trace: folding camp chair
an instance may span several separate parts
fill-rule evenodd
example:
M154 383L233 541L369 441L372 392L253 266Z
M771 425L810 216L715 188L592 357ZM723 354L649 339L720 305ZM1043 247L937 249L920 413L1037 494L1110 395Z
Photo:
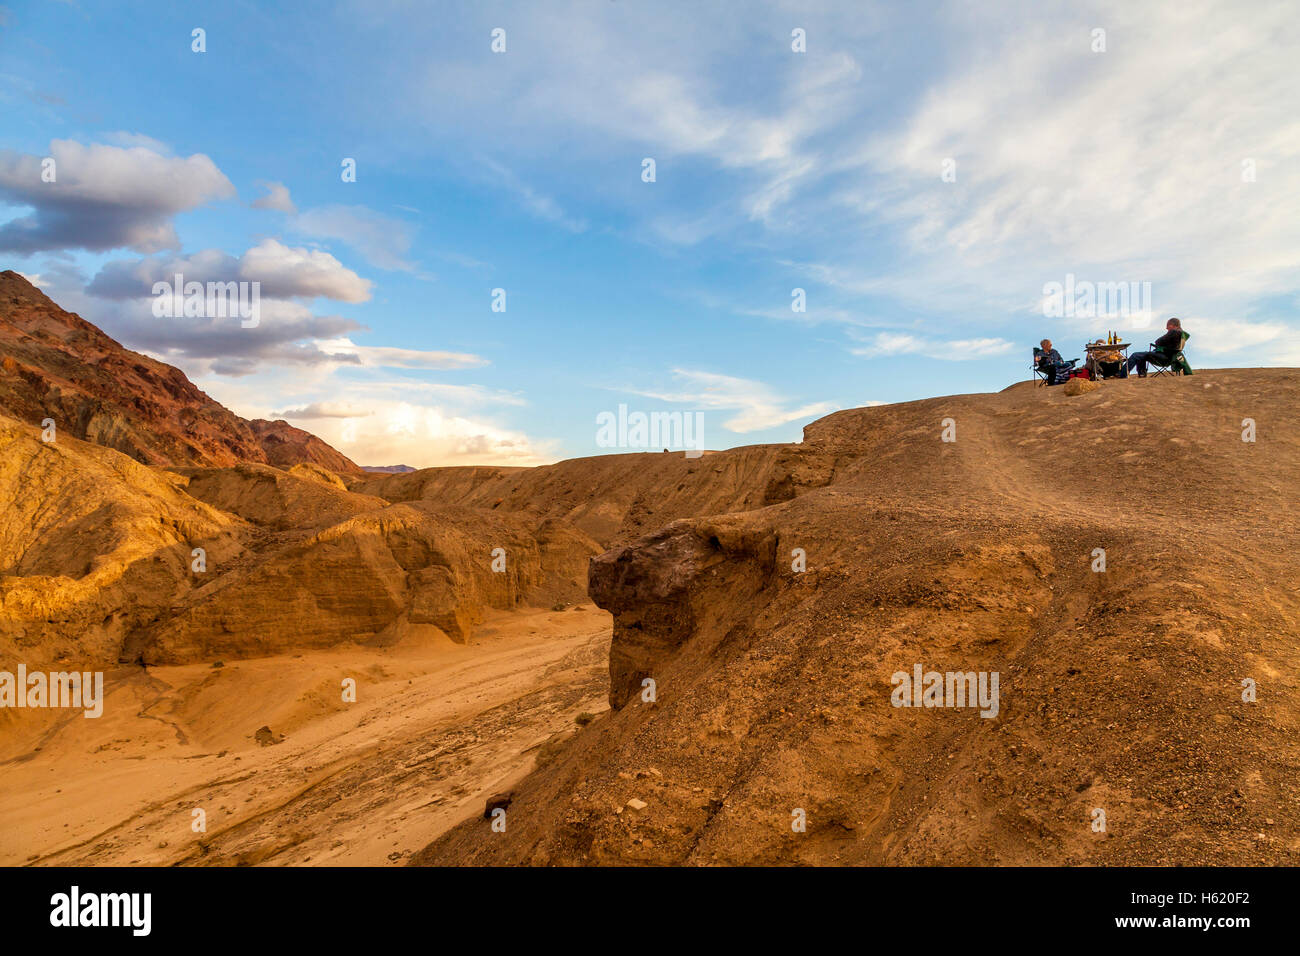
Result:
M1035 387L1050 385L1050 372L1041 368L1038 363L1040 357L1043 353L1041 348L1033 347L1033 358L1031 368Z
M1168 366L1159 366L1153 362L1149 363L1156 369L1152 377L1159 377L1164 375L1181 376L1189 366L1183 354L1183 350L1190 335L1188 332L1182 332L1179 348L1173 355ZM1154 350L1154 343L1149 347Z

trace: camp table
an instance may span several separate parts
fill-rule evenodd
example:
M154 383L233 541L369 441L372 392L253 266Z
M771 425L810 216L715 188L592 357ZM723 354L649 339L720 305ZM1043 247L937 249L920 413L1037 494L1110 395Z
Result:
M1103 343L1101 344L1089 344L1085 345L1085 350L1089 358L1093 358L1093 352L1100 353L1115 352L1120 354L1120 365L1122 370L1127 366L1128 352L1131 343L1119 343L1107 344Z

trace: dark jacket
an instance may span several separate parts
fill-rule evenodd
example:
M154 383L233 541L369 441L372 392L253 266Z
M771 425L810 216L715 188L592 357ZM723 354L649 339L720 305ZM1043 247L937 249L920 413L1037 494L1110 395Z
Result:
M1155 349L1159 350L1171 357L1178 352L1181 346L1183 333L1182 329L1173 329L1167 331L1153 343Z

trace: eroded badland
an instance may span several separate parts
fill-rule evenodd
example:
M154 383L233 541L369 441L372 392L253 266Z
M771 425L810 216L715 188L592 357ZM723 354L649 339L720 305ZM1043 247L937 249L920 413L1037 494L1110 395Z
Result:
M0 863L365 864L874 863L1255 864L1300 862L1297 497L1300 481L1300 371L1200 370L1194 378L1114 381L1080 396L1029 387L838 412L807 426L802 444L743 447L695 458L660 454L608 455L535 468L442 468L376 477L287 423L244 421L205 396L176 370L133 353L5 272L0 297L0 671L103 672L102 716L61 708L0 707ZM997 708L895 707L890 676L915 669L999 675ZM508 792L504 833L483 816L485 798ZM942 420L955 422L955 441L941 441Z

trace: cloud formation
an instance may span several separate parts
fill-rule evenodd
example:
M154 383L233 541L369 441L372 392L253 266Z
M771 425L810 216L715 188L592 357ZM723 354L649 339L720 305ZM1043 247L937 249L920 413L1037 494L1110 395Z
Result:
M328 252L288 246L270 237L236 258L213 248L189 256L153 257L136 260L116 260L106 263L87 286L86 292L101 298L127 299L151 296L154 282L172 282L176 274L183 274L185 281L203 282L256 281L261 283L261 296L268 298L323 298L352 303L364 302L370 298L371 282L361 277Z
M252 208L265 209L282 212L292 215L297 212L297 208L291 199L290 192L287 186L280 182L269 181L259 181L258 185L266 190L266 195L254 200L251 204Z
M913 354L946 361L966 361L1008 354L1018 348L1013 342L1000 338L991 337L970 339L940 340L905 333L881 332L870 338L868 344L850 349L853 354L868 358L886 357Z
M293 232L315 238L336 240L345 243L376 267L391 271L414 271L415 265L408 258L412 240L412 229L406 222L379 213L360 205L328 205L307 210L295 216L289 225Z
M473 354L442 351L418 350L393 347L373 346L359 346L344 338L319 342L321 347L338 353L354 356L357 364L368 367L378 367L416 369L463 369L480 367L487 364L487 360Z
M554 223L571 232L579 233L585 231L587 227L586 221L569 215L553 197L541 193L525 182L511 170L499 163L486 158L482 165L491 172L498 182L515 195L525 209L533 216Z
M407 464L418 467L488 464L531 466L556 460L557 443L534 440L522 431L497 423L483 411L486 404L517 404L518 398L473 386L452 386L413 380L328 379L305 385L263 375L247 380L216 379L198 383L241 416L282 418L306 428L355 461L367 465Z
M270 413L273 419L300 420L326 419L331 418L344 419L364 417L374 414L373 409L362 408L347 403L329 402L313 402L303 406Z
M184 158L164 155L146 146L83 145L69 140L53 140L48 158L0 149L0 200L32 210L0 224L0 251L24 255L47 250L81 249L95 252L127 247L146 254L181 247L172 222L174 216L214 200L235 196L235 188L207 155L197 154Z
M198 374L211 373L227 376L248 376L264 364L330 369L340 367L440 370L476 368L488 364L482 357L467 353L356 344L348 335L365 330L359 322L336 314L316 314L305 302L320 298L353 303L369 300L371 284L324 251L288 246L270 237L237 257L212 248L186 256L161 256L107 262L84 288L88 295L115 303L111 308L95 307L97 322L132 347L146 350L165 361L181 363ZM213 316L158 318L152 313L152 290L155 282L173 283L179 273L185 283L259 281L261 317L256 328L244 328L236 317Z
M675 368L671 374L680 384L675 390L644 390L629 388L624 390L660 400L693 406L692 410L738 411L722 423L723 427L732 432L745 433L768 429L799 420L815 418L835 410L836 406L829 402L817 402L794 408L788 407L788 401L762 382L698 370Z

